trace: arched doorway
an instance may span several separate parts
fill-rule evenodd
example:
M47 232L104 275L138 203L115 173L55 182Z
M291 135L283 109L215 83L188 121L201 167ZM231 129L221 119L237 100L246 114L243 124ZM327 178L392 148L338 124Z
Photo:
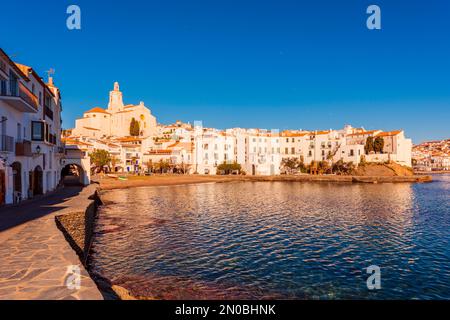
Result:
M33 172L32 186L33 194L34 195L39 195L43 194L43 172L41 167L37 165Z
M66 186L75 186L84 185L85 178L85 174L83 168L80 166L76 164L68 164L62 169L61 174L61 179L62 183Z
M20 202L23 196L22 193L22 166L20 162L15 162L10 166L12 167L13 179L13 202L16 203Z

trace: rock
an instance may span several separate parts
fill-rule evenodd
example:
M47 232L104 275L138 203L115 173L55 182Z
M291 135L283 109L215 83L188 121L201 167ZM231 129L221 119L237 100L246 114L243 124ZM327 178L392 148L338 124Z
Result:
M132 296L130 292L126 289L122 287L117 285L113 285L111 288L115 293L121 300L138 300L133 296Z

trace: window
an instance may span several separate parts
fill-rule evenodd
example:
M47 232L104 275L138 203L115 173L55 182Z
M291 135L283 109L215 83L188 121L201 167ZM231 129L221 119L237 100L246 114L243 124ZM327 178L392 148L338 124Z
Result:
M32 140L35 141L44 141L44 122L32 121Z
M7 118L4 116L2 116L0 120L1 130L1 135L6 135Z
M1 79L0 82L0 95L5 96L6 96L6 82L7 84L6 80Z
M291 149L291 154L295 154L295 149L293 146Z
M288 148L285 148L285 154L288 154Z
M22 131L21 124L19 123L17 123L17 140L19 143L22 139Z

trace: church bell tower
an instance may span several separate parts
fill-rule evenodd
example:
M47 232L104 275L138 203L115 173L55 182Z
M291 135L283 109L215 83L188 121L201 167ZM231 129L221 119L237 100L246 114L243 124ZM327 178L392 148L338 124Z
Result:
M120 90L119 83L115 81L114 86L114 90L110 91L110 95L108 107L108 111L112 113L119 112L117 111L122 111L124 107L123 100L122 92Z

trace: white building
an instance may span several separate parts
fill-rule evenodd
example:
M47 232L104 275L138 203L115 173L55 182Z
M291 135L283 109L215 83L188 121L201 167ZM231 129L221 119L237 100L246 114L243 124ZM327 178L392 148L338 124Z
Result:
M76 120L76 125L72 132L72 136L79 137L89 137L97 139L113 137L123 137L130 136L130 124L133 119L139 123L139 137L144 138L156 135L157 129L156 118L152 115L150 110L142 102L138 105L124 105L123 100L123 95L119 88L119 84L116 82L112 91L110 91L109 101L107 109L103 109L99 107L95 107L84 113L83 118Z
M48 84L44 83L32 68L21 64L14 63L4 51L0 49L0 179L0 204L14 203L55 189L60 181L61 165L61 160L64 156L64 150L60 140L61 128L61 99L59 89L54 86L51 77Z

